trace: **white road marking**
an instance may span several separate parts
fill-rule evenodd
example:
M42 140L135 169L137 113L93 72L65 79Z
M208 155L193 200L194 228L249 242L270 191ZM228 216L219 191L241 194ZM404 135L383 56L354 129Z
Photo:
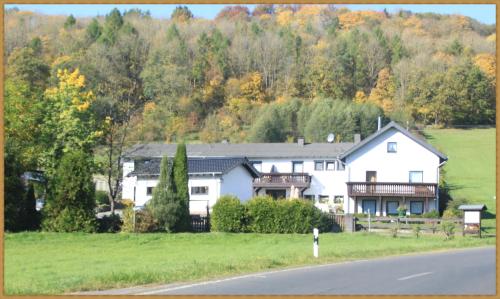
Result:
M424 272L422 273L414 274L409 276L398 278L397 280L401 281L406 280L417 277L428 275L434 273L432 272Z

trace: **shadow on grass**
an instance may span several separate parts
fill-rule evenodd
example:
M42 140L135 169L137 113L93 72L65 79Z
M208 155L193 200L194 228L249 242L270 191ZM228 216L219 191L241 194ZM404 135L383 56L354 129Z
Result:
M496 217L497 216L489 211L484 211L482 215L482 219L495 219Z

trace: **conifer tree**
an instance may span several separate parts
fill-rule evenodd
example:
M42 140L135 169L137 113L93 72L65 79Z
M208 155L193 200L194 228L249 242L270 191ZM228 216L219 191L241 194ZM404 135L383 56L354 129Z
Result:
M172 173L173 163L165 156L161 161L159 182L153 191L153 198L148 202L147 207L151 212L158 224L159 229L169 232L176 232L182 230L180 223L182 216L182 206L178 197L173 179Z
M186 149L186 145L182 143L178 144L175 156L173 166L173 173L175 188L180 201L181 206L182 210L180 222L180 228L185 231L190 229L189 199L188 179L188 165Z

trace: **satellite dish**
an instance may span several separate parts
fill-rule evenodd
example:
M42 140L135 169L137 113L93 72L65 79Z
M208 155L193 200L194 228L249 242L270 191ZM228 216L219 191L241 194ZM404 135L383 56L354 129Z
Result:
M328 143L332 143L334 141L335 137L336 136L332 133L330 133L327 138Z

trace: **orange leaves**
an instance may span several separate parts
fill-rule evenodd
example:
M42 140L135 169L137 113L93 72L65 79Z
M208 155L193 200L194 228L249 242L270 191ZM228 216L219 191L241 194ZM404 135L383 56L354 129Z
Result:
M291 23L293 19L293 11L289 10L285 10L277 13L277 15L276 20L279 25L285 27L291 24Z
M480 53L474 57L474 62L488 77L492 79L493 82L495 82L496 74L496 60L494 55L489 53Z
M354 27L364 24L369 19L381 21L386 17L382 12L370 11L349 11L338 16L340 24L342 28L348 30Z

